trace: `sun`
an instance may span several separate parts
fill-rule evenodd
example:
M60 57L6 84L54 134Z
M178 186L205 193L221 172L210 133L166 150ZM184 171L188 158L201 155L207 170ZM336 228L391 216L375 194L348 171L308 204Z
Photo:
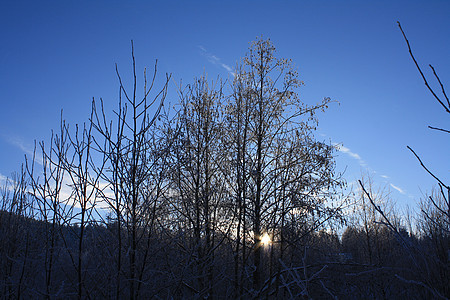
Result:
M271 244L271 240L270 236L266 233L265 232L261 238L261 244L264 246L270 245Z

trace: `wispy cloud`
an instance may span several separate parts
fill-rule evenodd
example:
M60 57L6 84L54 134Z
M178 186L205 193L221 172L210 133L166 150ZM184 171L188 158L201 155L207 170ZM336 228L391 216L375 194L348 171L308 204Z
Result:
M344 146L340 146L339 148L339 152L340 151L347 154L353 158L359 160L361 160L361 158L359 154L353 152L348 148Z
M382 174L384 175L380 175L381 178L385 179L385 182L389 184L392 188L396 190L400 193L404 195L406 195L406 193L405 189L402 188L391 183L390 180L390 176L386 175Z
M66 204L80 209L82 204L75 199L81 199L77 195L74 186L73 182L66 175L63 180L59 196L60 201ZM103 210L107 210L111 208L99 195L96 191L92 185L87 185L86 195L90 197L87 204L87 210L95 206L98 209ZM106 182L98 182L96 188L103 190L103 195L110 199L114 199L114 195L111 189L109 187L111 186Z
M354 152L353 152L348 148L340 144L334 144L334 145L337 149L339 151L346 154L352 158L356 160L357 160L360 165L361 166L366 167L367 165L360 155Z
M0 185L3 186L3 185L8 179L8 177L0 173Z
M390 183L390 186L396 190L400 193L404 195L407 193L403 190L403 189L399 187L394 185L395 184Z
M34 154L34 146L32 146L24 141L21 137L17 136L3 136L6 141L6 142L18 148L22 151L30 157L28 158L32 158ZM35 158L35 162L41 165L43 164L42 159L38 154Z
M14 187L16 184L16 182L11 178L0 173L0 189L2 189L2 191L10 191L10 192L14 191Z
M17 147L27 154L32 155L33 153L33 149L28 145L19 137L15 136L16 137L10 137L8 138L8 142L12 145L13 145Z
M335 146L337 150L341 152L346 154L352 158L358 161L359 165L363 167L368 167L366 163L361 157L359 154L352 151L347 147L343 146L344 145L334 143L333 145ZM390 182L391 178L390 176L381 173L380 177L384 179L386 184L388 184L394 189L403 195L406 195L406 190L400 187L395 185ZM373 173L377 173L376 171L372 170Z
M233 68L228 65L222 62L220 58L211 53L204 47L200 45L198 47L201 51L202 55L206 57L209 62L215 65L217 65L223 68L230 74L234 77L235 76L235 72L233 72Z

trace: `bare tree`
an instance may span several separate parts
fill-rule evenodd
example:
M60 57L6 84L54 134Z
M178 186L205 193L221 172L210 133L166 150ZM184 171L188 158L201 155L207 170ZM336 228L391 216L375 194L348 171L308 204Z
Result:
M66 183L69 188L71 193L67 201L67 205L70 205L70 217L63 221L72 231L77 240L77 245L73 250L65 234L61 235L71 260L73 266L77 273L76 286L77 295L78 299L89 297L89 291L85 284L87 273L85 263L83 259L86 255L85 236L87 227L94 224L98 218L98 213L96 210L99 181L104 168L105 160L95 161L93 157L94 145L92 131L93 127L93 123L89 122L87 126L85 123L81 129L76 123L75 132L71 136L68 125L63 128L70 144L70 150L62 158L62 165L65 173L68 178Z
M92 119L95 128L106 141L107 148L103 152L107 160L106 172L102 172L102 180L106 181L112 190L112 196L105 195L104 199L114 212L114 220L117 224L116 289L116 298L121 298L121 276L124 270L123 252L128 257L128 271L125 277L128 284L128 299L135 299L139 297L144 273L149 257L149 248L152 230L157 216L158 203L162 199L161 195L163 182L161 164L168 152L156 150L154 146L158 144L155 134L155 125L167 94L167 88L171 75L166 75L162 88L155 93L153 88L156 81L157 69L156 63L151 81L147 83L147 74L144 70L144 89L142 98L138 96L137 85L136 66L132 42L133 79L131 92L126 89L116 66L117 75L119 80L119 109L115 113L117 118L115 131L112 122L108 122L104 111L102 101L100 111L94 107L94 115Z
M40 293L47 298L54 296L58 291L52 281L53 279L54 268L61 245L60 242L59 227L64 223L68 214L66 204L68 200L68 195L63 194L64 184L64 161L70 146L67 140L67 135L64 122L61 116L60 135L52 133L49 146L47 149L44 142L39 142L41 158L37 157L38 150L36 146L32 159L27 161L27 172L30 179L31 195L35 198L36 208L38 212L36 217L44 222L44 236L42 237L45 242L44 264L45 274L45 291Z
M22 166L20 173L13 174L11 178L5 178L0 189L0 256L0 267L3 271L0 280L0 289L3 297L20 299L24 293L26 282L25 282L27 273L30 272L31 263L29 258L30 246L32 238L32 234L28 229L24 221L33 217L33 198L28 196L28 181L26 171Z

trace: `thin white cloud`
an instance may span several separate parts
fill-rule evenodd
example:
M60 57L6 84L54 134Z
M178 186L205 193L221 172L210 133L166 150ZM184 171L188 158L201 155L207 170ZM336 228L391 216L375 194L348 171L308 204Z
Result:
M32 155L33 153L33 149L30 148L21 138L16 136L17 137L10 137L8 138L8 142L12 145L16 146L17 147L27 154Z
M200 45L198 47L201 51L203 56L205 56L211 64L217 65L223 68L230 74L234 77L236 75L232 68L228 65L222 62L220 58L207 51L206 48Z
M64 174L61 183L60 181L61 187L57 196L57 201L66 205L71 206L78 209L81 209L81 205L79 201L77 201L78 197L74 188L74 184L68 175ZM97 209L106 211L110 209L110 207L99 195L94 189L91 185L87 185L86 195L90 196L90 197L86 206L87 209L91 209L95 206ZM115 196L108 187L108 183L104 182L97 183L97 188L104 189L104 195L111 198ZM50 181L48 188L53 189L55 182ZM74 218L74 222L78 222L77 218Z
M404 195L406 195L406 193L404 189L395 185L390 182L390 176L384 174L379 176L384 179L385 179L385 182L389 184L392 188L396 190L400 193Z
M229 73L233 74L234 77L234 72L233 72L231 67L223 63L222 62L221 66L226 69Z
M354 152L353 152L348 148L340 144L334 144L334 145L338 151L339 151L346 154L352 158L358 161L359 165L363 167L367 167L367 165L360 155Z
M394 185L395 184L390 183L390 186L402 194L404 194L405 196L406 193L403 189L399 187Z
M18 148L23 151L27 155L29 159L32 159L34 154L34 147L32 147L28 144L21 138L17 136L8 136L7 138L6 136L6 141L10 144ZM39 155L39 151L36 152L35 162L41 165L43 164L42 159L43 158Z
M8 179L8 177L0 173L0 186L3 187L6 183Z
M15 187L17 184L13 179L0 173L0 189L3 191L8 191L13 192Z
M353 158L359 160L361 160L361 158L359 154L353 152L348 148L344 146L341 145L339 148L339 152L340 151L347 154Z
M346 154L359 162L360 166L365 167L367 167L367 165L360 155L354 152L353 152L348 148L340 144L333 143L334 147L335 146L337 150L341 152ZM388 175L382 174L381 173L380 177L386 180L385 182L388 183L394 189L403 195L406 195L406 191L400 187L397 186L389 182L390 181L390 177ZM377 172L373 170L374 173L378 173Z

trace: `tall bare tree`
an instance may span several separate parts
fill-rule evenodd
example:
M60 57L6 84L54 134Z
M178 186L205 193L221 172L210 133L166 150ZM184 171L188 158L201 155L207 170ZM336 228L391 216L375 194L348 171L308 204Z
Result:
M71 229L77 241L77 245L73 248L65 233L61 235L73 266L76 272L76 289L78 299L89 297L89 290L85 283L95 279L91 277L86 280L88 274L86 263L83 258L86 256L86 245L85 238L87 227L95 224L98 217L98 213L97 208L99 183L105 163L105 159L95 161L94 156L95 146L92 133L93 123L89 122L81 127L76 124L74 133L70 133L69 126L64 126L63 130L65 131L70 146L68 151L61 157L62 161L62 166L67 178L66 182L67 188L71 190L66 203L69 207L70 214L62 223Z
M52 133L48 148L43 141L39 143L40 151L36 147L31 161L27 159L27 172L30 179L31 195L35 198L37 213L36 218L44 222L44 233L45 249L44 258L45 280L45 291L39 292L47 298L54 296L58 291L52 281L56 262L61 249L60 228L64 222L68 220L70 205L66 206L69 196L63 192L65 184L64 181L65 172L64 167L64 161L69 150L70 146L65 128L65 123L62 118L62 112L61 114L60 135ZM37 156L40 152L41 156Z
M33 236L32 232L27 228L25 220L34 217L33 212L33 198L28 195L29 182L27 176L26 171L22 165L20 172L13 174L11 178L5 178L0 189L0 269L2 270L0 280L0 290L4 298L15 298L19 299L23 296L25 281L32 265L29 258L30 246Z
M171 76L167 74L161 88L155 92L154 88L157 72L157 66L156 62L151 80L148 83L146 70L144 70L144 79L143 96L138 96L135 56L132 42L132 73L133 78L131 91L126 89L116 66L117 75L119 80L119 109L115 112L117 119L116 123L108 122L101 101L101 110L94 109L93 123L98 132L106 141L107 148L103 150L107 160L107 165L101 179L108 183L113 195L105 195L104 199L114 212L114 220L117 224L116 289L116 298L121 298L121 276L124 271L124 261L122 257L125 252L128 259L128 270L125 277L128 285L128 299L138 299L142 284L142 279L149 257L149 245L153 226L157 217L156 209L161 198L163 180L162 175L161 163L167 153L154 147L158 144L158 138L155 134L155 125L167 94L167 88Z

